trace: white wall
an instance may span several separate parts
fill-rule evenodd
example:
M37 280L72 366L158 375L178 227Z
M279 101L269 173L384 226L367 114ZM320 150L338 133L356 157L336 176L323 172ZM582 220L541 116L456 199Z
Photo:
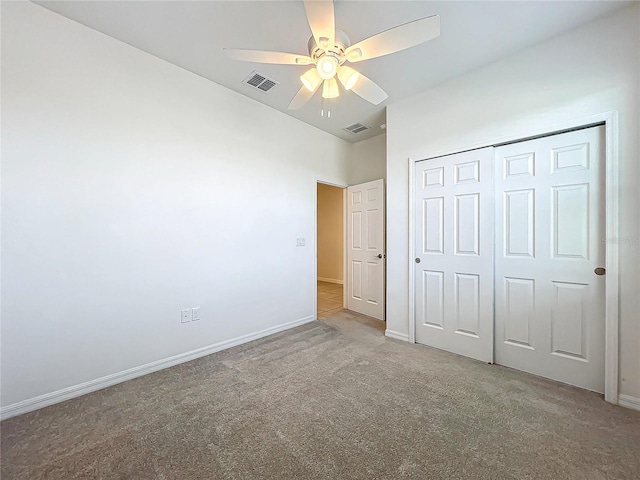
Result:
M636 4L613 15L436 87L416 96L389 106L387 112L388 130L387 199L388 293L387 314L388 330L408 334L408 157L426 158L447 152L459 151L510 136L518 137L544 127L614 110L619 111L620 173L620 357L621 393L640 399L640 247L638 242L640 227L639 119L640 101L639 28L640 6Z
M386 135L382 134L371 138L352 144L349 156L349 184L352 185L363 183L374 180L386 178Z
M194 349L287 323L315 319L314 229L316 176L338 184L347 184L349 144L247 98L26 1L2 3L2 407ZM201 322L180 324L180 309L201 306ZM296 247L296 237L307 237L307 247Z

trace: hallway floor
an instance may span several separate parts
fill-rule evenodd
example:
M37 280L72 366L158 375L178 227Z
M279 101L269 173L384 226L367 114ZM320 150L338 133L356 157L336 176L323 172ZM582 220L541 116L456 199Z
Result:
M317 318L322 319L340 311L343 309L343 285L320 281L317 281Z

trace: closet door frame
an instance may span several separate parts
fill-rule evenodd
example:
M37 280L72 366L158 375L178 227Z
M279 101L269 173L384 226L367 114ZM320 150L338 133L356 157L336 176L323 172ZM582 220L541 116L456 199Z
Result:
M414 183L416 163L434 158L486 147L496 147L502 145L594 126L605 125L605 240L606 275L605 280L605 401L614 404L619 404L619 281L619 250L617 242L606 240L619 238L619 188L618 167L619 161L618 112L612 111L560 123L527 127L506 136L490 139L474 145L462 145L443 151L427 151L423 154L415 155L408 158L408 174L409 237L407 265L409 274L408 321L409 342L415 343L416 334L415 315L415 287L414 262L415 252Z

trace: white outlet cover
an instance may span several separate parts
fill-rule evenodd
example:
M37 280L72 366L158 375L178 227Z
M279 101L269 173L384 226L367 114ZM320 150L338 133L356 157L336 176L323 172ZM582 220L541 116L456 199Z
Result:
M200 319L200 307L194 307L190 310L192 310L192 321L199 321Z
M190 321L191 321L191 309L184 309L182 310L181 311L181 323L186 323Z
M297 237L296 242L296 246L305 246L306 244L306 239L303 237Z

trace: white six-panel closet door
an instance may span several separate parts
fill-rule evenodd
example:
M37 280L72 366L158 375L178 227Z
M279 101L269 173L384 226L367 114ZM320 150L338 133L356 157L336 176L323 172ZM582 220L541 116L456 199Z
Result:
M605 255L604 232L604 127L596 127L498 147L495 151L496 229L495 279L496 329L495 359L498 363L598 392L604 392L604 276L596 274L596 269L604 266Z
M485 148L423 161L416 164L414 189L415 193L415 240L414 251L416 342L489 362L493 361L493 222L492 172L493 148Z

